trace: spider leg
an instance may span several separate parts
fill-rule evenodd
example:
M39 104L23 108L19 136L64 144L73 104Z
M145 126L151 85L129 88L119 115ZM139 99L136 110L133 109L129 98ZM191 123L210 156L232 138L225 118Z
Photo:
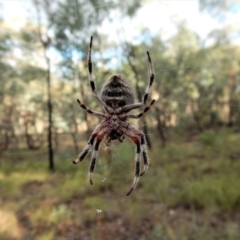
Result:
M80 107L84 109L84 110L90 114L103 117L106 117L106 114L92 110L87 107L83 104L81 103L79 99L77 99L77 101Z
M143 176L148 169L149 167L149 163L147 153L146 146L146 142L144 134L141 136L141 148L143 157L144 165L143 171L141 172L140 176Z
M106 131L102 132L104 133L98 135L94 148L91 161L90 163L89 172L89 180L91 185L93 185L92 177L94 170L96 162L98 156L98 152L99 146L101 142L102 141Z
M126 195L129 196L134 189L136 188L140 175L140 157L141 149L140 142L138 138L138 137L131 136L130 138L136 145L136 149L135 166L135 177L131 188Z
M146 107L145 108L143 111L138 114L125 114L126 117L131 118L137 118L135 119L141 118L149 109L150 111L150 109L154 103L155 101L156 100L152 100L150 104Z
M126 134L136 145L136 149L135 168L135 176L132 187L127 194L128 197L135 188L136 188L139 177L140 176L144 175L144 173L148 170L149 164L147 153L147 150L145 137L143 132L131 125L130 125ZM143 170L140 174L140 155L142 153L144 165Z
M106 105L106 104L102 99L100 95L96 89L94 79L93 81L92 68L91 54L92 46L93 36L91 36L90 41L89 47L87 60L88 68L88 72L89 80L92 92L95 97L104 108L107 112L113 112L113 109Z
M86 156L92 147L95 139L98 134L100 130L100 126L101 127L99 124L92 134L89 139L87 145L84 150L80 154L77 159L74 160L73 163L76 164L82 161Z
M142 102L138 103L134 103L132 104L126 105L116 110L117 113L122 112L128 112L134 109L139 108L145 105L148 99L155 77L154 69L153 66L149 52L147 51L148 62L149 68L149 81L148 86L143 97L143 98Z

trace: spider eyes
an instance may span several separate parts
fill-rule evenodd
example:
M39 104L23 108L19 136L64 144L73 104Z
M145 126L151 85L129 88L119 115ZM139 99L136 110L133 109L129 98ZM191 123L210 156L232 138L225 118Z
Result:
M122 96L122 93L120 92L108 92L108 96L114 97L118 97Z

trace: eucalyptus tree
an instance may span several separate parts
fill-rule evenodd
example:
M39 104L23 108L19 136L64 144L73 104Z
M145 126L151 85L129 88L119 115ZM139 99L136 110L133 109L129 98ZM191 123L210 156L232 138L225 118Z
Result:
M238 109L239 101L239 87L240 87L238 79L240 74L239 65L240 62L238 57L239 55L239 47L234 42L235 39L239 38L240 34L240 28L234 23L231 25L228 20L229 15L237 15L240 9L238 0L200 0L199 3L200 10L209 13L213 17L222 23L226 24L220 29L213 30L208 36L208 38L211 38L214 42L211 52L217 50L220 54L221 61L219 58L215 61L218 63L221 62L222 66L218 68L219 72L218 79L221 75L221 90L219 87L220 84L218 84L218 91L225 92L224 94L228 93L228 108L229 108L227 121L229 126L233 125L235 121L240 122L239 113L239 107ZM221 108L223 109L224 105L221 103ZM221 102L223 101L224 97L222 96Z
M228 122L227 117L222 115L224 111L223 104L227 104L233 108L238 98L237 91L237 77L239 57L239 49L228 43L219 41L214 46L203 46L200 38L195 32L188 29L183 25L179 25L177 33L166 42L162 41L160 36L154 36L148 44L141 44L133 46L128 46L128 56L122 66L123 73L128 76L132 83L137 83L136 88L137 95L141 96L141 92L143 92L145 87L146 69L145 59L137 57L143 55L146 48L150 51L154 64L156 75L156 82L153 88L153 99L157 94L160 100L155 102L154 108L156 112L155 118L160 138L164 146L166 138L166 127L177 126L186 129L197 129L199 132L208 127L215 127L219 122L223 121ZM235 122L237 117L237 112L230 109L228 118ZM150 117L148 115L146 121ZM230 74L233 77L229 78Z
M201 11L205 11L209 13L215 18L216 18L221 21L226 17L227 12L231 11L233 12L239 9L239 1L237 0L199 0L199 8Z
M69 105L67 97L72 97L73 105L75 101L74 95L78 92L82 93L82 99L86 104L90 103L86 99L87 94L85 90L83 90L82 79L84 79L88 76L77 69L82 65L86 67L85 63L81 64L82 59L85 59L87 52L89 39L91 35L98 35L98 28L103 21L110 16L111 10L120 11L129 16L132 16L140 5L140 1L134 0L118 2L119 1L100 1L94 0L90 1L78 0L69 1L67 0L45 1L33 0L33 2L37 10L37 17L39 28L38 34L43 48L45 52L50 49L57 52L60 56L61 59L58 65L58 75L60 80L66 84L69 81L78 81L76 90L72 89L72 96L63 96L65 92L63 92L60 100ZM73 116L67 115L60 108L60 103L59 99L55 100L51 99L50 92L51 83L50 80L50 59L45 53L45 59L48 64L47 77L49 97L48 103L49 123L49 131L48 133L50 169L53 168L53 158L51 132L52 127L54 123L52 121L52 111L57 111L64 117L69 119L65 119L69 126L75 126L74 129L76 129L76 121ZM84 119L86 122L87 118L86 113L84 112ZM53 104L57 109L52 109ZM96 41L96 45L100 43ZM89 123L86 124L89 128Z
M26 26L25 31L18 30L18 31L11 29L11 27L4 23L1 29L0 44L0 62L1 74L0 78L1 84L0 95L1 101L0 108L2 113L1 118L1 131L2 139L5 139L2 144L6 148L14 141L17 143L18 136L25 134L27 146L32 149L36 147L35 142L39 139L34 139L34 141L29 141L32 137L29 132L29 124L22 124L25 115L29 115L31 111L29 111L30 105L35 105L32 100L36 97L34 91L30 91L32 85L32 81L41 76L42 74L41 68L32 64L33 58L31 54L34 48L32 44L29 43L30 35L25 33L29 26ZM16 52L20 53L17 56ZM33 117L35 120L36 116Z

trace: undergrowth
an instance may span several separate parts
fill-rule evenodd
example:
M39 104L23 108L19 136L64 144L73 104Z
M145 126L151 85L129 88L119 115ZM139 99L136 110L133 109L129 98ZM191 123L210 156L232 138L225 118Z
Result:
M113 235L118 233L114 239L127 239L127 232L150 239L203 239L239 239L240 234L239 229L240 192L239 188L240 176L240 150L238 153L238 145L240 138L237 134L224 130L219 132L207 131L196 137L193 141L189 142L182 140L168 142L166 148L162 148L157 140L153 146L153 150L149 151L150 165L149 171L140 179L138 187L129 197L125 196L131 185L134 175L134 162L135 146L130 141L126 141L122 144L114 144L109 153L102 146L93 179L94 185L90 186L87 175L89 163L89 156L81 163L73 166L71 157L65 159L59 155L55 156L57 169L53 174L47 170L47 160L39 160L37 152L26 155L24 151L17 151L7 156L9 161L2 160L0 172L1 212L8 214L19 221L13 225L13 229L8 229L3 223L0 227L1 238L24 239L28 237L39 237L36 239L53 239L58 236L67 237L73 231L78 236L84 234L95 239L101 239L102 230Z

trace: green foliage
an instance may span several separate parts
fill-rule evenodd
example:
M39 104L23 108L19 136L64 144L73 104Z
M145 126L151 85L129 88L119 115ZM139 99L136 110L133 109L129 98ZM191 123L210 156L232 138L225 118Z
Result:
M238 186L235 183L235 181L239 181L240 179L238 176L232 176L230 177L225 175L221 176L217 175L218 176L210 176L212 177L207 176L203 179L186 184L185 188L185 192L183 193L183 197L182 201L185 202L189 201L189 203L198 207L208 207L218 210L219 206L223 209L229 211L238 206L240 202L240 194Z
M1 183L0 181L1 201L7 201L3 206L4 211L9 211L22 221L22 217L26 216L33 229L28 234L44 239L50 239L59 235L58 230L82 228L92 236L101 235L100 225L104 222L104 230L124 228L123 223L127 225L125 232L130 231L136 233L136 229L144 229L144 233L154 239L164 237L175 240L178 235L189 237L195 233L200 239L207 234L211 240L217 235L220 239L223 236L230 236L225 239L237 239L239 233L235 220L235 213L240 205L239 184L240 180L239 173L240 165L239 161L232 161L226 153L230 143L239 142L240 138L238 134L232 133L226 128L217 133L223 141L217 150L209 149L204 145L199 145L199 139L190 143L177 138L169 143L165 149L161 148L156 140L152 151L148 154L151 161L151 166L149 170L140 180L137 188L129 198L124 195L129 189L134 173L134 144L127 142L111 147L112 161L107 165L105 161L109 156L103 148L94 175L94 186L89 185L87 178L89 159L76 166L69 161L58 160L56 163L58 171L52 174L46 171L45 162L40 159L36 160L31 154L22 159L24 151L14 153L20 155L20 160L13 165L9 160L3 163L0 172ZM224 214L229 219L223 228L218 214ZM231 151L238 151L238 145L233 143ZM208 141L203 144L215 144L215 141ZM212 228L212 221L215 221L216 228ZM96 220L99 228L95 228ZM208 133L202 133L199 137L203 134L212 135ZM36 151L35 155L40 156Z
M231 30L223 29L212 31L208 37L216 42L211 46L205 46L201 37L181 23L177 25L177 33L165 42L161 37L151 35L144 43L137 44L108 42L108 37L99 35L97 29L113 9L131 17L141 5L141 1L105 2L76 0L72 1L35 1L38 14L44 10L49 25L41 26L41 30L52 33L48 54L54 52L61 60L57 63L50 57L52 83L50 90L53 98L54 146L56 165L56 172L52 173L47 172L47 149L44 141L42 148L32 151L26 149L26 133L33 137L42 136L45 140L47 112L46 106L47 94L45 88L46 66L42 64L43 54L36 24L30 22L19 32L6 28L1 21L0 48L0 67L1 71L0 108L1 112L0 125L1 166L0 173L1 210L0 239L20 239L35 238L44 240L57 238L61 235L67 237L73 233L80 238L104 239L101 236L118 236L112 239L153 239L176 239L180 236L187 239L240 239L238 210L240 206L239 178L239 135L228 129L219 129L223 125L234 125L239 128L240 119L239 106L239 86L238 82L240 49L229 41L232 35ZM89 159L76 166L72 164L72 160L84 145L87 140L85 132L90 132L98 123L97 119L87 115L74 101L78 98L92 109L102 111L98 102L91 98L87 73L86 58L90 34L94 36L93 55L94 79L99 90L106 79L116 71L126 76L136 92L136 98L140 101L145 90L149 76L147 71L145 49L149 51L155 68L156 80L154 84L152 98L159 98L152 110L145 118L150 138L153 142L153 149L149 154L151 166L148 173L141 177L137 188L130 197L124 196L130 187L134 174L134 144L127 141L120 145L116 144L108 149L103 144L94 175L94 185L90 186L87 176ZM157 130L155 107L159 109L161 124L167 139L167 145L164 150L160 145ZM202 5L223 7L215 1L200 1ZM121 52L118 62L113 66L112 57ZM8 222L12 222L11 231L2 231ZM14 54L19 47L22 54ZM142 121L138 124L142 129Z
M216 131L212 130L207 130L205 131L198 136L196 140L202 144L204 144L206 146L211 146L220 147L221 145L222 140L218 135Z
M67 222L71 220L73 213L68 209L66 205L61 205L53 209L49 217L49 220L56 224L66 223Z
M239 5L238 1L219 0L200 0L199 2L199 6L201 11L206 11L210 13L211 15L219 20L223 20L228 11L233 11L236 7L237 9Z

